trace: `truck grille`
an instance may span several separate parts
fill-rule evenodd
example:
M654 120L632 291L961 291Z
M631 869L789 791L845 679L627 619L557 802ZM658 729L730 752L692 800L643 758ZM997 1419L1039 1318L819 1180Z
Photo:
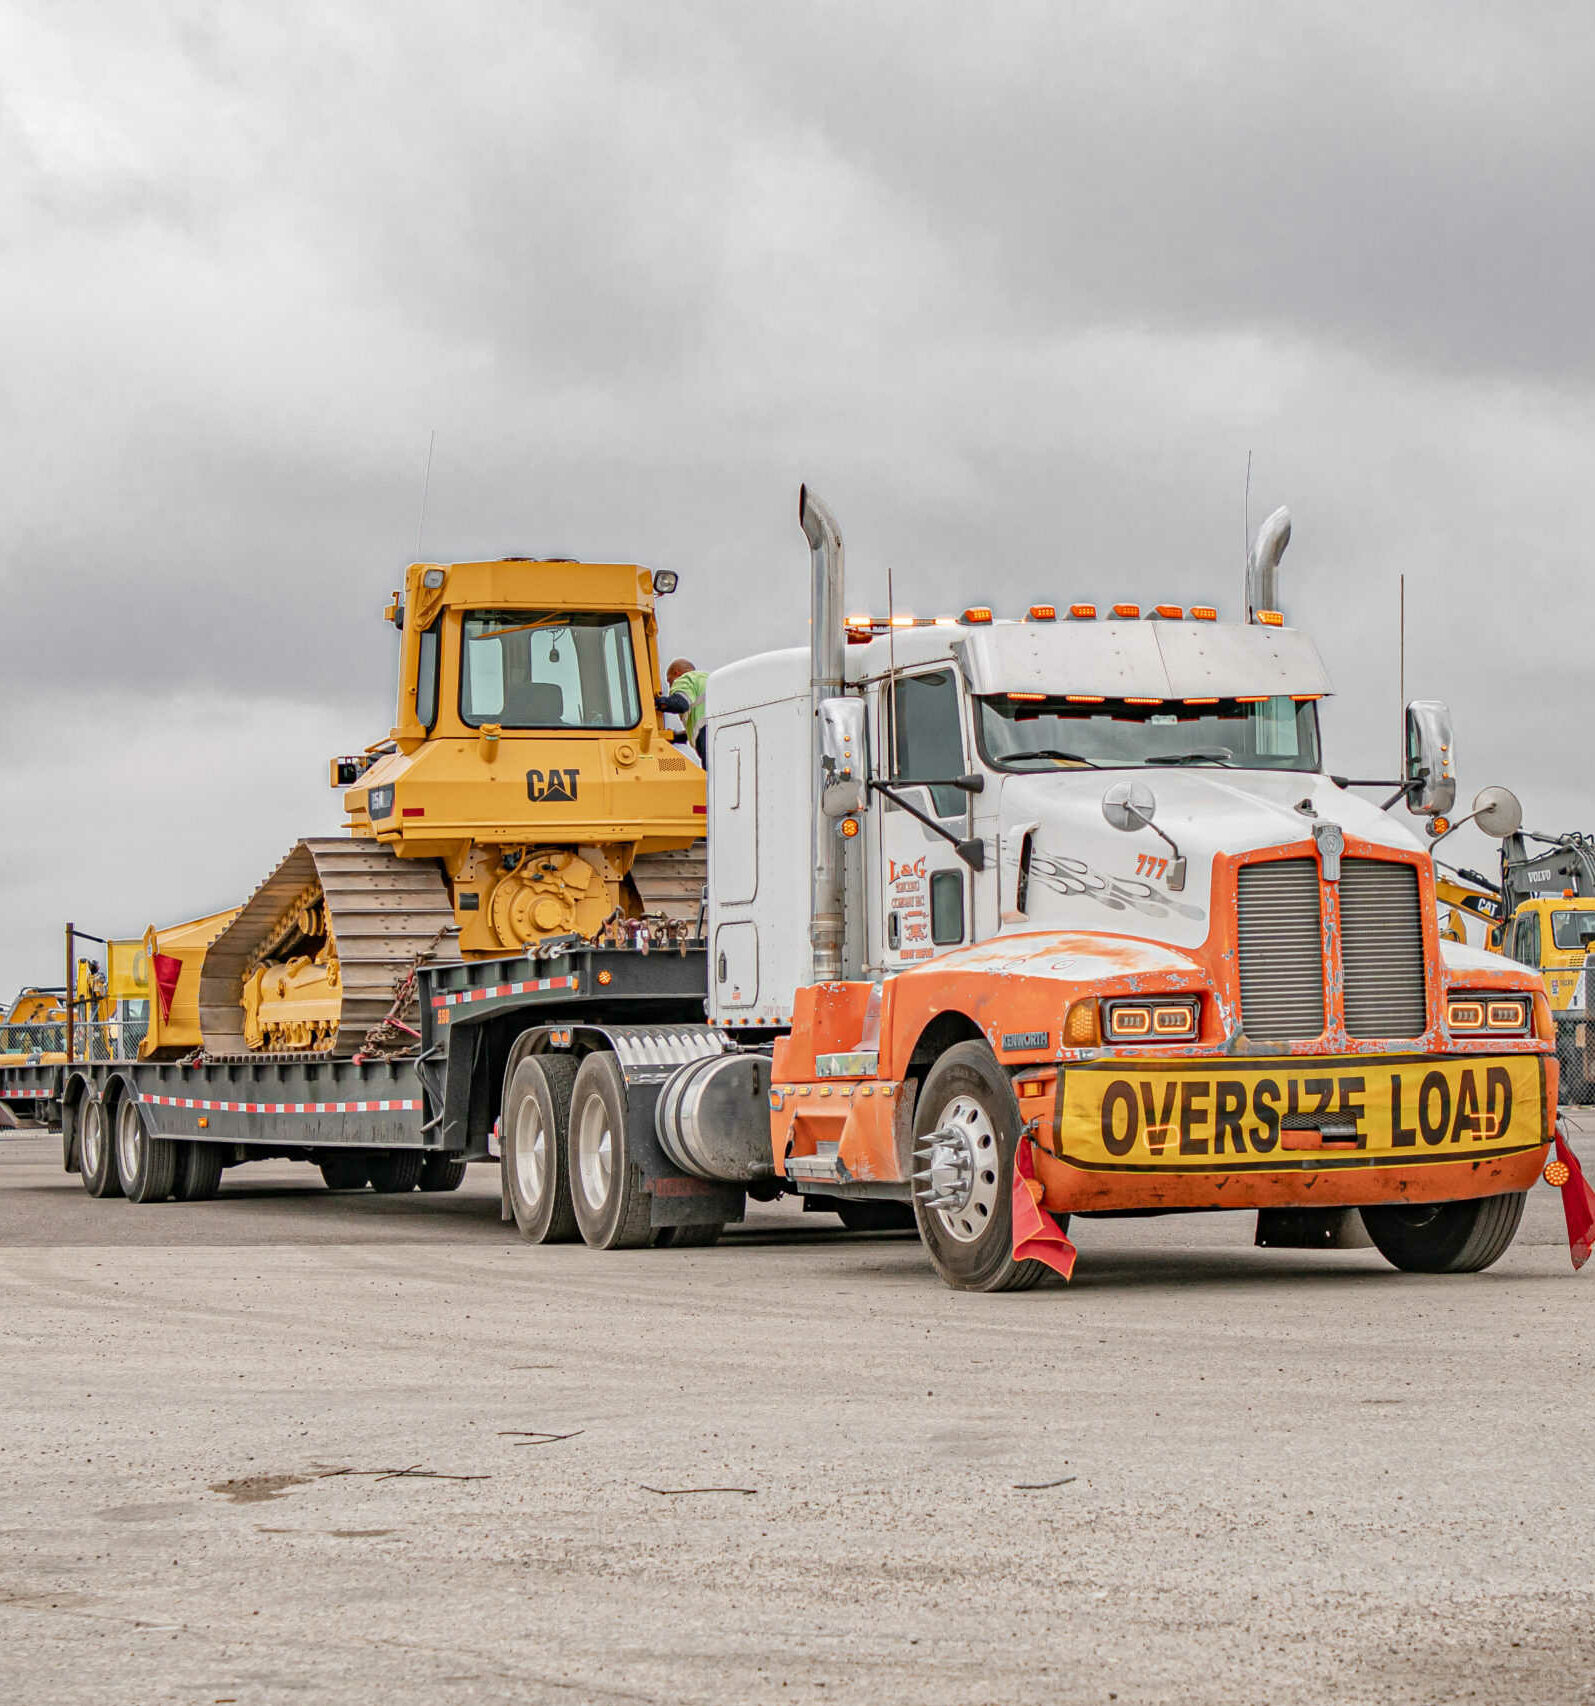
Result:
M1424 1031L1427 1020L1424 947L1417 869L1411 864L1351 858L1341 862L1340 901L1346 1032L1356 1038L1416 1038Z
M1243 1029L1250 1040L1285 1041L1318 1037L1324 1031L1323 943L1318 861L1311 859L1294 859L1243 866L1238 873L1238 959Z

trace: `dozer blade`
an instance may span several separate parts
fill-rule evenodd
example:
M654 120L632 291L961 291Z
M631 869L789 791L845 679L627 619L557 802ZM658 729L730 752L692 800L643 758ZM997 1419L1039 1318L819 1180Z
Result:
M459 958L452 931L456 921L439 867L430 860L402 860L381 844L360 838L327 838L301 841L260 886L208 950L203 963L199 995L201 1031L207 1053L215 1055L250 1053L243 1034L242 985L261 948L308 895L320 894L342 989L337 1035L323 1054L352 1055L393 1006L395 984L419 958Z

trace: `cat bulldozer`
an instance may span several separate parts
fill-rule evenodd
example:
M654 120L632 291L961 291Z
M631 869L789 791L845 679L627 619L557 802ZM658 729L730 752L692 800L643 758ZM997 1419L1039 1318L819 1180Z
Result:
M628 565L509 558L495 561L413 564L386 613L400 633L397 718L390 735L360 754L331 761L331 784L343 790L347 835L300 841L204 950L198 989L198 1024L207 1053L355 1053L384 1025L413 1036L401 1013L416 965L427 959L503 957L559 939L594 941L651 931L669 941L694 932L704 885L705 774L655 706L662 688L654 600L675 588L676 574Z

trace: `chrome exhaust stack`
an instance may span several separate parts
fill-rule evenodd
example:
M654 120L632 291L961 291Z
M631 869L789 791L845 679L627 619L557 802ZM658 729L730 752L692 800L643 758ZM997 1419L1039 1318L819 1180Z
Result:
M1279 610L1277 589L1279 563L1291 539L1292 524L1289 508L1282 506L1268 516L1258 529L1249 554L1246 577L1247 623L1257 622L1259 610Z
M819 807L824 753L821 703L842 694L845 647L842 619L844 560L843 542L837 523L825 505L803 485L799 498L799 521L811 549L812 581L811 610L811 876L810 933L813 982L835 981L841 977L844 918L842 861L839 840Z

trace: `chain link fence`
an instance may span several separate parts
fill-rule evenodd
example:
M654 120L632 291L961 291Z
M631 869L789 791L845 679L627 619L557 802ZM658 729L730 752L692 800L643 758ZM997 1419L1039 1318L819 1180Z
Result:
M73 1026L73 1058L82 1062L103 1062L134 1059L149 1029L147 1004L139 1003L143 1011L101 1020L78 1019ZM63 1020L42 1020L15 1024L0 1024L0 1058L16 1064L31 1064L65 1060L67 1047L67 1027Z

